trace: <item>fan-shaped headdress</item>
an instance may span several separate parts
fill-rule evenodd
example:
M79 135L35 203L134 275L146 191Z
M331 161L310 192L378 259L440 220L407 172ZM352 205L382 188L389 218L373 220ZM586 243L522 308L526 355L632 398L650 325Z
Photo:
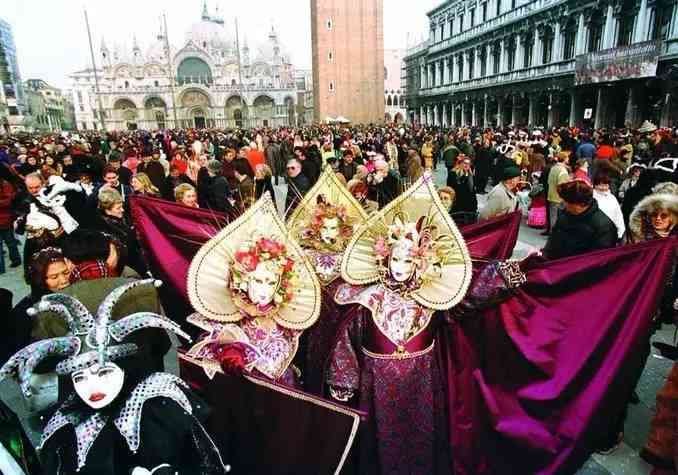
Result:
M415 273L405 290L411 293L412 297L423 306L438 310L448 309L457 304L466 294L472 275L472 262L463 238L439 198L430 174L427 173L402 194L372 217L356 231L346 250L342 266L342 278L352 285L366 285L387 278L388 260L393 246L407 245L415 263Z
M258 263L264 262L271 265L280 279L273 307L267 313L281 326L295 330L302 330L311 326L318 318L321 305L321 293L320 284L310 263L295 240L291 239L284 224L280 218L269 194L265 194L242 215L227 226L201 248L193 259L188 272L187 287L191 303L196 311L207 318L221 322L236 322L244 317L243 311L253 316L261 316L251 311L257 310L246 302L246 275L255 269Z
M346 187L339 180L331 167L326 167L316 184L311 188L288 218L287 223L288 228L295 238L302 246L315 247L314 243L318 241L317 230L322 223L322 218L338 216L346 228L363 223L367 220L367 214L361 205Z

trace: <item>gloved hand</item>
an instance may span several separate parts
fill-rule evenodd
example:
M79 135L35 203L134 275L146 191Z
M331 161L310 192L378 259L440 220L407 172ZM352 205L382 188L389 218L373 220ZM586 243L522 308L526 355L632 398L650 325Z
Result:
M150 470L142 467L136 467L132 470L131 475L178 475L178 472L172 468L169 464L162 464Z
M242 374L246 363L246 355L245 346L239 343L233 343L229 344L215 344L210 349L215 358L219 362L224 373L233 376Z
M70 234L78 228L79 224L67 211L64 206L55 206L50 209L59 219L64 230L68 234Z
M63 194L69 191L74 191L83 192L82 187L77 183L68 182L61 177L57 176L50 176L48 183L51 188L50 192L46 196L47 200L51 200L58 195Z

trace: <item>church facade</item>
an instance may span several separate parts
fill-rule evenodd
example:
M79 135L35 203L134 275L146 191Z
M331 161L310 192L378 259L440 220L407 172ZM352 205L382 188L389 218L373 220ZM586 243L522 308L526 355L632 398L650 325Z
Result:
M134 129L192 128L277 127L297 124L297 92L294 68L285 52L273 26L265 39L250 50L247 38L236 38L235 32L228 28L218 13L210 14L205 2L200 20L191 27L181 48L175 49L171 47L162 28L148 48L142 50L135 38L131 50L118 47L109 48L103 40L97 58L99 91L97 96L94 71L90 68L70 74L77 129L129 130ZM104 116L102 125L99 110L101 106Z

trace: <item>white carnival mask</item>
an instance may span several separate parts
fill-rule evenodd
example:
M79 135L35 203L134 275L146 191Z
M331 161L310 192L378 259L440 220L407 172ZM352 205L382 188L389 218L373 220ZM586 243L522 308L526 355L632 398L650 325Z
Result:
M411 254L414 243L407 239L401 239L393 245L389 261L389 271L393 279L398 282L404 282L410 279L414 273L415 269L415 261Z
M340 230L340 226L339 219L335 217L336 218L324 218L320 230L320 238L325 244L334 245L339 237Z
M279 283L279 277L269 267L261 263L248 275L247 286L247 294L252 303L258 306L265 306L272 302Z
M110 362L106 362L103 366L96 363L87 368L72 373L71 377L75 391L78 395L87 405L96 410L100 409L107 406L114 401L121 391L124 383L124 372L117 364Z

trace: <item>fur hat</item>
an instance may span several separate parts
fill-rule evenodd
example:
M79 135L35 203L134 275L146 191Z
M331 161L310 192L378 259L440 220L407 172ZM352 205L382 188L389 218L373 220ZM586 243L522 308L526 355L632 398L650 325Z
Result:
M635 241L644 240L644 223L648 222L648 215L660 209L666 209L673 213L674 216L678 216L678 195L670 193L654 193L646 197L637 204L630 216L629 221L629 230Z

